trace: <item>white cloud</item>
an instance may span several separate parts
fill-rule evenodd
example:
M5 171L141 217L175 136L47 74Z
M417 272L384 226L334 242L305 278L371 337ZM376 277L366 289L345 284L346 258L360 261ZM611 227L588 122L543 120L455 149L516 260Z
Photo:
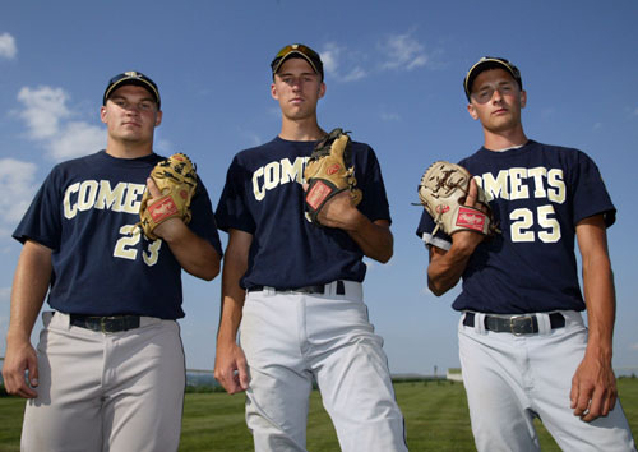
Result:
M15 42L15 38L6 32L0 35L0 57L4 57L9 59L13 59L17 54L17 47Z
M330 42L324 46L324 50L320 52L320 56L324 66L324 72L332 75L337 73L338 63L338 56L342 49L335 43Z
M384 121L400 121L401 118L400 117L398 113L381 112L381 119Z
M359 80L367 76L367 72L359 66L356 66L355 68L351 70L348 74L344 76L342 80L346 82Z
M26 121L28 128L28 136L32 139L41 141L52 157L57 161L89 154L105 147L106 137L103 129L99 126L80 121L67 122L74 114L67 106L68 95L62 88L43 87L32 89L25 87L19 91L18 99L25 107L18 114Z
M428 60L424 50L424 46L412 37L414 30L403 34L389 36L385 41L378 46L382 54L385 61L382 66L383 69L410 70L427 64Z
M33 90L27 87L23 87L18 94L18 99L24 106L24 110L19 114L26 121L29 127L29 137L36 139L46 139L55 135L58 133L60 120L71 115L65 104L67 99L66 93L60 88L41 87Z
M37 167L34 163L7 158L8 159L0 159L0 193L4 193L0 198L0 220L7 223L14 223L20 220L20 219L26 211L37 188L34 184L35 175Z
M345 47L333 42L329 42L324 46L324 50L320 52L320 56L324 65L324 70L326 74L332 78L342 82L349 82L359 80L367 76L367 72L359 65L355 61L360 56L359 53L350 51Z
M172 155L175 148L170 140L164 139L158 139L156 135L154 142L154 151L161 155Z
M105 132L101 127L82 122L74 122L65 125L64 129L49 143L49 148L53 157L57 160L63 160L80 156L95 152L101 149L105 148L106 142Z

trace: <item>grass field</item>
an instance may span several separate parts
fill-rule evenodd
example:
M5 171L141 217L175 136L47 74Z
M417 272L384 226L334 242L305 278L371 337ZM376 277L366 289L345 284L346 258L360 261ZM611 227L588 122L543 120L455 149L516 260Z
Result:
M432 382L399 383L395 385L397 399L405 417L408 436L408 446L411 451L475 451L464 390L460 383ZM186 395L180 452L235 452L252 451L252 440L244 422L244 395L229 396L224 393L190 393ZM312 395L307 438L308 449L312 452L331 452L339 450L334 429L322 405L319 393L315 391ZM0 401L0 452L18 451L19 437L25 400L3 397ZM624 409L633 432L638 432L638 379L623 379L617 381ZM560 450L541 424L536 423L543 452Z

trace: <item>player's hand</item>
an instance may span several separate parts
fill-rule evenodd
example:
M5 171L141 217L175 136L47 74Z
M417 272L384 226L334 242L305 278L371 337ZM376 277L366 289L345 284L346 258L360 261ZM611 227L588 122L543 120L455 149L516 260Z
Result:
M3 370L3 376L6 391L10 394L27 398L33 398L37 397L37 393L33 388L38 387L38 376L37 355L29 341L21 341L16 343L8 340L5 355ZM29 380L29 385L25 378L25 370Z
M458 249L466 250L470 253L484 240L486 236L478 232L467 230L459 231L452 234L453 245ZM470 182L470 186L464 204L467 207L471 207L486 212L487 209L481 203L477 202L478 190L475 179L471 177Z
M213 374L215 379L220 383L230 395L247 390L249 383L249 378L245 356L243 350L234 342L227 344L222 344L218 342L217 347L216 357Z
M573 414L580 417L584 422L590 422L601 416L607 416L614 407L618 394L615 377L610 365L602 359L599 359L595 356L591 356L586 353L585 357L578 367L572 379L572 386L570 394L570 408L574 410Z
M321 209L318 214L319 223L323 226L337 228L345 230L353 230L357 228L357 222L361 214L352 202L350 192L344 191L329 199Z
M153 231L155 235L169 241L179 236L184 228L186 227L183 221L175 217L174 218L170 218L157 226ZM162 194L151 176L147 177L147 189L151 195L151 199L149 199L149 205L162 196Z

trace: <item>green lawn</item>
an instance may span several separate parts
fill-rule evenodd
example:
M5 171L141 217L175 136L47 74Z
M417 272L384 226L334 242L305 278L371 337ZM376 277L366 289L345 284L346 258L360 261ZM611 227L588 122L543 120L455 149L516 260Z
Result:
M406 420L409 447L411 451L474 451L464 388L460 383L439 382L400 383L395 385L397 398ZM244 395L229 396L224 393L186 394L185 408L180 451L185 452L211 451L232 452L252 451L251 437L245 425L243 411ZM308 447L311 452L338 451L338 445L333 427L321 404L319 393L315 391L312 395L307 438ZM24 401L20 399L3 397L0 401L0 452L17 451ZM618 379L618 385L624 408L633 432L638 432L638 379ZM540 440L544 452L560 450L541 424L537 423Z

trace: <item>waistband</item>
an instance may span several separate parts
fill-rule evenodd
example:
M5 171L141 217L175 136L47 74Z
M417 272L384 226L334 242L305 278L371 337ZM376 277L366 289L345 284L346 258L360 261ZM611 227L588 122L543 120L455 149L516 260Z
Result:
M78 327L90 330L95 332L110 333L123 332L142 327L162 322L162 318L148 317L136 315L127 315L98 316L82 314L69 314L58 312L54 312L50 314L65 323L68 321L68 327Z
M502 315L498 315L484 314L484 327L486 331L499 332L507 332L515 335L536 334L539 332L539 320L537 314ZM555 312L548 314L550 326L551 329L563 328L565 325L565 318L562 313ZM472 312L466 312L463 319L462 324L468 327L475 327L475 322L476 314Z
M249 287L246 291L251 292L266 291L274 293L281 293L296 292L306 294L313 294L328 295L332 294L339 295L347 295L346 286L346 282L341 280L331 282L331 283L307 286L288 288L278 288L260 285Z

